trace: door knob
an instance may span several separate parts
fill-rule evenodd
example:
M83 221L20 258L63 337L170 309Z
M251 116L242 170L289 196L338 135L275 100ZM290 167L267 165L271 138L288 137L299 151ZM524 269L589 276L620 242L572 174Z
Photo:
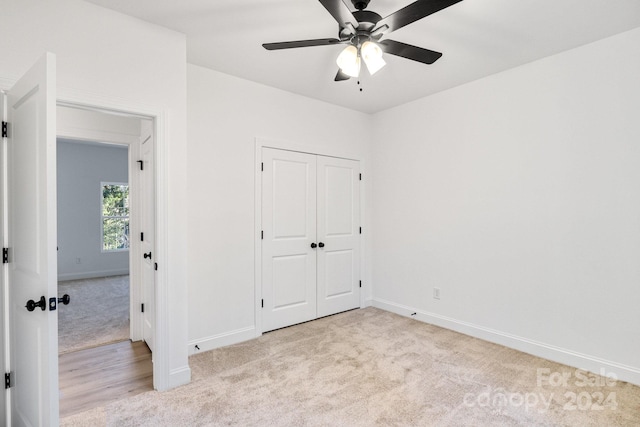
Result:
M62 303L64 305L68 305L70 301L70 296L67 294L63 295L63 297L59 298L58 299L58 303Z
M150 260L152 255L151 251L147 253L142 254L144 255L142 256L146 259L149 258Z
M322 248L326 245L322 242L319 242L318 245L321 249Z
M27 310L31 312L35 310L38 307L40 307L42 311L46 311L46 300L44 296L43 295L37 303L33 300L29 300L26 305Z
M315 249L317 246L318 245L314 242L312 243L311 244L311 248Z

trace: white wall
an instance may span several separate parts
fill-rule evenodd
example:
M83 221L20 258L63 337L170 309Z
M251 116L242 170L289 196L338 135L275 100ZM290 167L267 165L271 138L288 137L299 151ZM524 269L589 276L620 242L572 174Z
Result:
M163 127L160 131L166 143L159 152L160 159L166 162L166 180L159 183L158 189L162 206L158 216L168 231L167 241L158 241L160 298L171 303L170 315L158 326L169 330L168 354L166 358L154 358L154 367L160 366L162 371L167 371L167 379L156 385L163 389L189 381L190 373L187 364L187 307L186 302L187 264L186 163L186 44L184 35L78 0L0 0L0 86L6 87L23 73L47 50L57 55L58 94L61 99L87 99L100 103L104 102L113 105L133 106L137 109L161 111Z
M407 104L375 115L376 131L373 144L374 195L374 235L373 252L374 304L401 313L418 312L418 318L502 343L569 364L595 370L601 368L640 385L640 342L637 338L640 321L640 121L640 28ZM441 287L441 300L432 299L432 287Z
M314 149L331 150L341 153L351 153L361 159L365 186L368 182L369 116L189 64L188 72L189 186L188 190L189 232L189 341L192 351L195 344L204 350L255 336L254 251L254 208L255 140L261 138L285 141ZM363 226L367 232L367 205L365 200ZM363 282L367 285L369 275L365 264ZM365 231L365 252L368 247Z
M129 250L102 252L101 215L101 182L128 183L128 146L98 145L67 141L58 139L57 145L58 249L58 280L70 280L124 274L129 273Z

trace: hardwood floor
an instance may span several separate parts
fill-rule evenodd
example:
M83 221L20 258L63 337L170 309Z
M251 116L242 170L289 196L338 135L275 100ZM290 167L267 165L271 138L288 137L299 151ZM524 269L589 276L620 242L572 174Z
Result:
M64 417L138 394L153 389L153 381L151 355L150 351L144 342L136 342L124 341L122 342L60 355L59 360L60 416Z

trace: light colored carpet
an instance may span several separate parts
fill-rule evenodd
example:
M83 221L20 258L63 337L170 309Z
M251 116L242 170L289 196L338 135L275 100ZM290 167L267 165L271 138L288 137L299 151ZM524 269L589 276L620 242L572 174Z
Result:
M58 282L58 296L62 297L65 293L71 296L71 303L67 305L58 304L58 332L59 354L71 352L129 339L129 275L90 279Z
M61 420L63 426L426 426L640 426L640 388L623 382L592 387L580 383L582 375L603 382L603 377L593 377L572 368L374 308L344 313L269 333L257 339L193 356L189 359L194 378L190 384L165 392L149 392ZM554 381L566 374L567 386Z

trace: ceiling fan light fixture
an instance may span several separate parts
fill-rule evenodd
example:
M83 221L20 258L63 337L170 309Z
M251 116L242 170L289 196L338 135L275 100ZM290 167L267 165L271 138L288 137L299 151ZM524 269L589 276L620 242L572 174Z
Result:
M386 61L382 57L383 53L380 47L376 43L369 41L367 41L362 44L361 51L361 55L371 75L373 75L382 68L386 65Z
M347 75L351 77L358 77L360 72L361 63L361 59L358 50L355 46L351 45L345 48L340 54L337 59L336 62L341 71Z

